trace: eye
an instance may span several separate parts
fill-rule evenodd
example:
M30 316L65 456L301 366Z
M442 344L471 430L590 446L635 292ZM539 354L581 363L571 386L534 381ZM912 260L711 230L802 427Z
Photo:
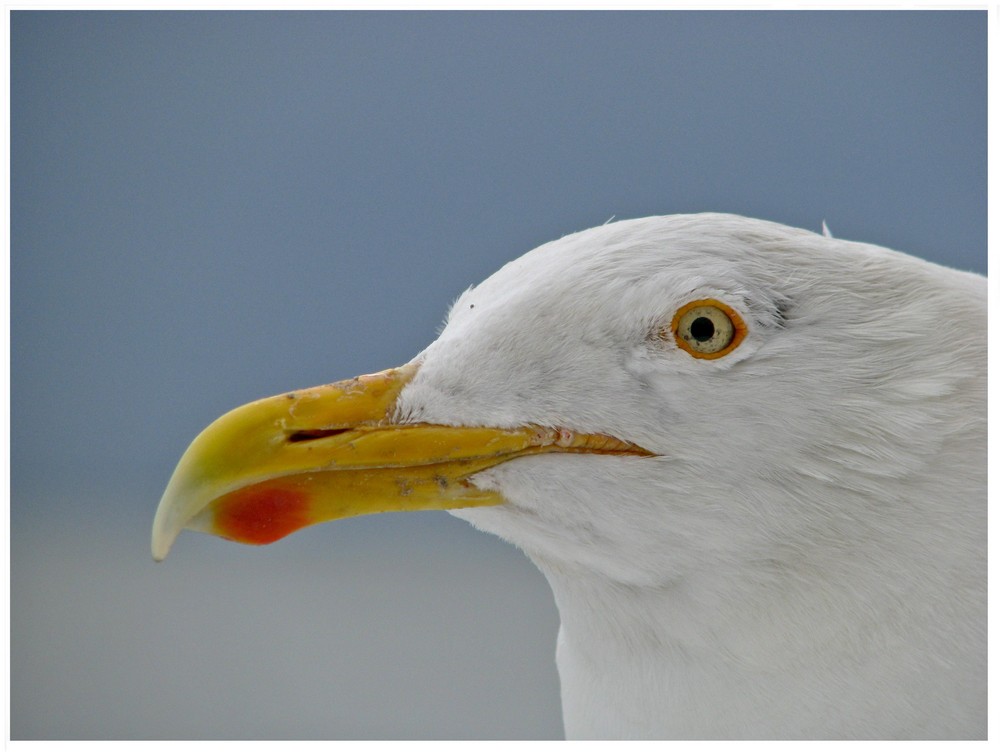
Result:
M674 315L671 327L675 340L679 347L694 357L704 359L713 359L721 357L732 351L741 343L747 332L746 325L738 313L726 304L712 299L704 299L690 302L681 307Z

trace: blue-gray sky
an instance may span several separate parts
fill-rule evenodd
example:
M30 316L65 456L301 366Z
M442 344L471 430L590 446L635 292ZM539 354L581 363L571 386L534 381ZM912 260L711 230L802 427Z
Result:
M836 236L881 244L963 269L986 272L986 12L320 13L85 13L17 11L11 14L11 338L12 734L14 738L548 736L560 733L553 652L556 618L542 579L518 553L440 513L355 520L310 530L263 551L187 534L163 566L148 560L148 529L159 494L188 440L217 415L252 398L402 364L431 341L449 304L462 290L533 246L608 219L691 211L738 212L817 230L825 219Z

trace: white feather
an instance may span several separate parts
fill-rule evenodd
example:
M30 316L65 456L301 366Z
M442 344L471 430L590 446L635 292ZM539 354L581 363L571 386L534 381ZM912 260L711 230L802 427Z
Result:
M610 434L658 453L653 459L550 454L511 461L475 476L476 484L501 491L508 503L454 513L520 546L546 574L562 617L557 651L567 735L579 738L986 738L986 280L884 249L820 235L743 217L707 214L617 221L549 243L510 263L457 300L439 339L418 356L422 367L399 401L401 419L449 424L507 426L534 423ZM750 330L740 348L718 360L697 360L659 334L682 304L706 296L724 301L742 314Z

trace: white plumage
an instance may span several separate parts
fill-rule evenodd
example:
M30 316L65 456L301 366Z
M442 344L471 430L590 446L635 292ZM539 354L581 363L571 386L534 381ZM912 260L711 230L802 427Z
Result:
M986 280L887 250L737 216L705 214L619 221L562 238L520 257L456 300L440 338L418 356L419 372L399 397L398 418L405 422L501 426L541 424L612 435L657 453L651 458L553 454L515 459L475 475L476 485L500 491L507 504L452 512L524 549L550 581L562 619L557 651L567 736L580 738L986 738ZM725 358L698 360L664 335L677 308L700 297L723 301L744 316L746 340Z

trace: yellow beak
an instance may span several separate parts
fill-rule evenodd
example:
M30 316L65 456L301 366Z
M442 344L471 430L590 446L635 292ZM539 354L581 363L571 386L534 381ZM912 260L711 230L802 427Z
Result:
M467 478L482 470L520 456L549 452L651 455L636 445L599 434L580 434L565 429L526 426L513 429L394 423L396 398L420 367L414 363L400 368L255 401L223 415L201 433L182 456L157 509L152 532L152 557L162 561L182 528L194 529L249 544L268 544L310 524L376 512L458 508L501 504L505 500L497 493L476 488Z

